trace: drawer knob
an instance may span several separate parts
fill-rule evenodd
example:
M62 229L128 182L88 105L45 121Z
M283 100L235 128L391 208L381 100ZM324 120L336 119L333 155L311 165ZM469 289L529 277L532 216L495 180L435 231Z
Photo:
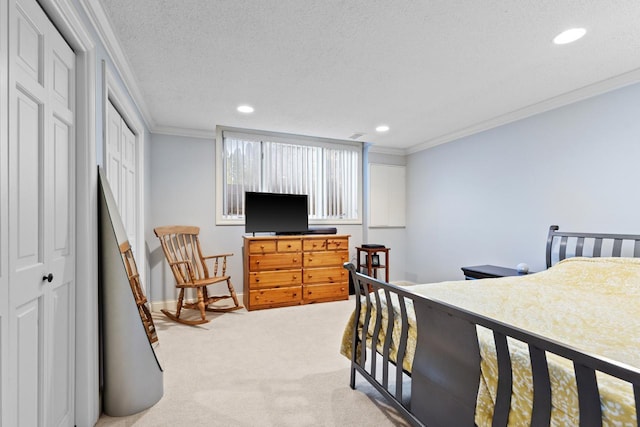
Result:
M255 282L256 280L256 283L261 281L260 280L259 278L256 278Z

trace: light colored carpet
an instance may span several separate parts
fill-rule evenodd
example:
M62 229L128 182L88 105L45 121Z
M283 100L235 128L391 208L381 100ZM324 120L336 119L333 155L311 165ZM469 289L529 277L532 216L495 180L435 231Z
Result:
M126 417L100 417L97 426L263 426L409 426L366 381L359 378L356 391L349 388L349 360L339 354L342 333L354 305L353 296L351 300L248 312L244 310L223 314L208 313L212 321L202 326L192 327L175 323L158 313L153 313L160 341L156 351L164 369L164 396L156 405L140 413Z

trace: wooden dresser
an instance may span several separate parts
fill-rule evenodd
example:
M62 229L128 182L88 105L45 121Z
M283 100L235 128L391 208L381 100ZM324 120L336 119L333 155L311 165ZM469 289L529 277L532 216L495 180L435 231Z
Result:
M300 236L276 236L244 237L244 304L247 309L251 310L348 299L348 271L343 268L343 264L349 260L349 235L304 235Z

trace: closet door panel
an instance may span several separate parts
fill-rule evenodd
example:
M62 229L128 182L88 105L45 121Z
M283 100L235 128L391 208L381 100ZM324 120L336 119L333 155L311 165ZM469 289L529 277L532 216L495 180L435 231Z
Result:
M70 149L69 144L70 134L69 127L58 119L54 119L53 128L53 146L54 150L53 157L54 165L53 174L54 176L52 197L53 231L54 235L53 242L53 249L56 254L64 256L69 253L70 226L69 221L71 212L69 204L70 200L69 194L72 184L70 180L70 174L69 155Z
M70 382L73 377L75 355L70 353L73 348L72 336L75 312L74 292L72 282L66 282L56 287L52 292L53 306L53 338L51 350L51 391L50 395L52 399L51 410L51 418L56 426L67 424L68 420L73 420L72 407L74 386Z
M18 5L17 7L16 38L16 65L22 68L22 70L29 79L41 84L43 83L44 75L42 71L43 67L43 49L42 45L44 37L42 28Z
M13 296L20 296L14 303L21 304L25 302L23 296L37 292L41 281L37 278L42 271L44 261L43 232L42 228L43 222L42 202L43 196L42 184L44 179L41 167L43 163L43 146L41 137L44 133L40 127L33 125L42 122L42 106L24 92L18 90L15 104L16 134L11 138L10 157L13 168L12 187L10 192L13 197L10 203L15 225L12 229L14 235L11 240L15 243L15 252L11 252L15 258L13 270L22 284Z
M44 356L43 351L42 335L38 334L42 320L42 305L40 299L35 299L16 309L15 320L18 337L16 350L17 358L14 368L16 373L17 386L17 419L15 425L22 427L38 426L41 411L37 410L43 397L39 385L42 373L40 361Z

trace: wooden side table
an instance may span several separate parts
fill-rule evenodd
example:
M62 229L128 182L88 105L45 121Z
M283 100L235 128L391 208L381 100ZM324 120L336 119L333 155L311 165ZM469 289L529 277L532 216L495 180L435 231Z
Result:
M366 247L362 246L356 247L357 253L357 265L358 271L377 279L377 272L380 268L385 270L385 281L389 283L389 252L390 248L384 247ZM361 254L365 253L365 258L363 263ZM379 254L384 254L384 260L381 260Z

